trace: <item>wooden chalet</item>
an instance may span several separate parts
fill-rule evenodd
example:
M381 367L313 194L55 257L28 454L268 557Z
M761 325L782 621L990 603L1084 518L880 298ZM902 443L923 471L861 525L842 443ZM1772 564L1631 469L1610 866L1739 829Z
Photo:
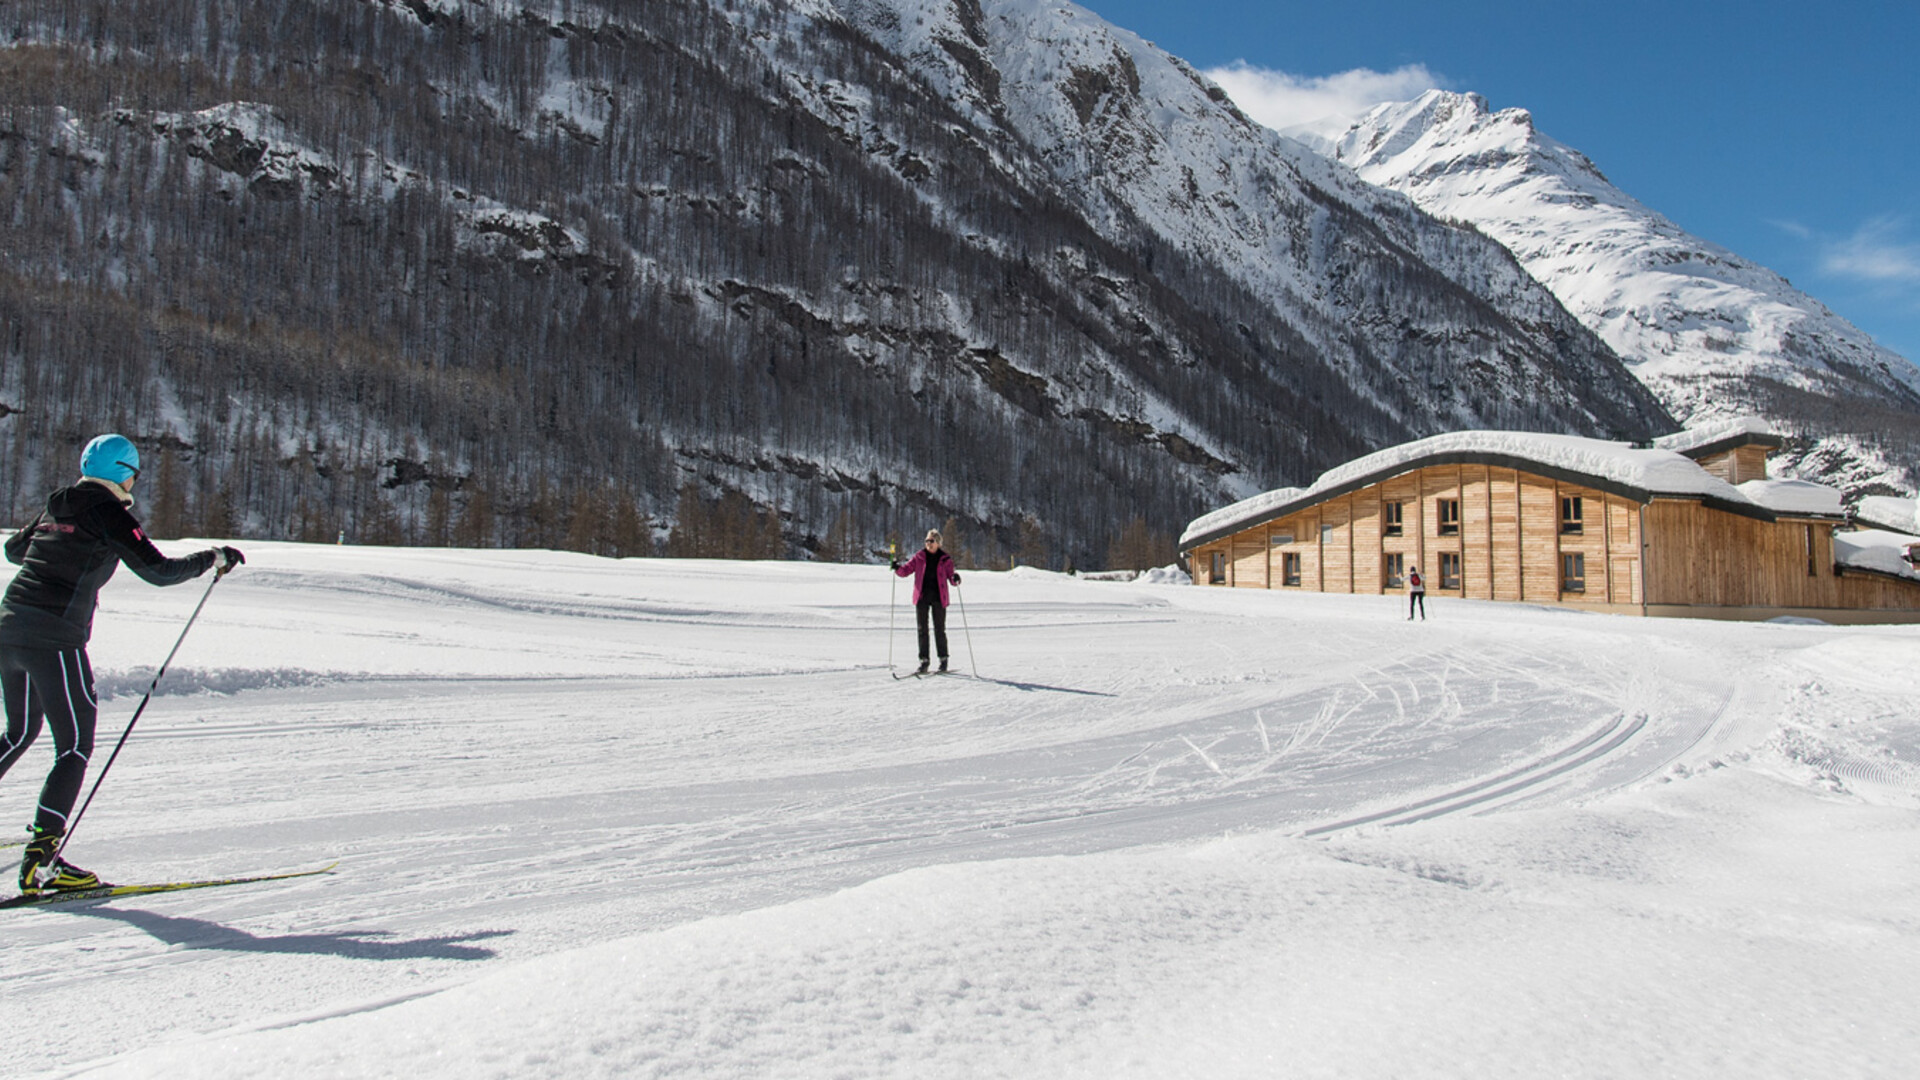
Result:
M1740 421L1638 445L1522 432L1469 431L1441 435L1378 452L1329 471L1311 486L1269 492L1197 519L1180 540L1197 585L1362 594L1402 593L1409 570L1420 567L1430 598L1484 599L1557 605L1628 614L1750 619L1797 615L1837 622L1920 622L1920 573L1903 556L1902 543L1920 540L1891 533L1849 534L1839 491L1803 481L1768 479L1766 457L1784 441L1759 421Z

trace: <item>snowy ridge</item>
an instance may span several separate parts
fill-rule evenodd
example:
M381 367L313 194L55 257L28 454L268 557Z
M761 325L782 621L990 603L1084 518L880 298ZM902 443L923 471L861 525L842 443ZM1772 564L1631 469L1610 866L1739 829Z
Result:
M1920 414L1920 370L1768 269L1685 231L1615 187L1585 155L1538 132L1525 109L1493 110L1482 96L1433 90L1410 102L1379 105L1350 126L1336 120L1286 131L1367 180L1405 193L1436 216L1469 221L1503 244L1585 324L1596 330L1681 421L1690 423L1746 408L1756 380L1771 381L1816 394L1859 393L1897 409ZM1913 480L1872 447L1830 438L1824 445L1854 465L1847 481L1861 486L1877 478L1909 488ZM1830 474L1842 468L1830 462L1812 466Z
M876 42L906 58L921 77L982 125L1032 147L1058 188L1073 197L1105 235L1120 237L1144 228L1194 257L1226 271L1285 313L1313 346L1344 364L1354 386L1380 402L1379 385L1414 380L1433 389L1415 406L1432 412L1409 420L1423 430L1494 425L1488 401L1517 400L1540 389L1529 373L1563 365L1592 372L1588 378L1612 385L1611 358L1497 243L1423 213L1401 194L1377 187L1246 118L1221 89L1188 64L1075 4L1026 0L834 0L844 17ZM1504 325L1527 336L1528 356L1487 349L1485 339L1452 314L1424 310L1412 318L1425 337L1449 342L1450 359L1482 358L1495 384L1479 401L1416 366L1401 317L1383 318L1364 282L1410 256L1500 313ZM1612 398L1633 399L1641 388L1622 380ZM1591 428L1611 425L1590 407ZM1547 395L1557 401L1567 393L1556 385Z

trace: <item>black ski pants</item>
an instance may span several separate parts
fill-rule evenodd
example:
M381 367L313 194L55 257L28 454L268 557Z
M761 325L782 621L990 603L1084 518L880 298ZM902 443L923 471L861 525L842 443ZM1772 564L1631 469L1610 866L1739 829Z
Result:
M1409 610L1408 621L1413 619L1416 606L1418 607L1420 619L1425 620L1424 601L1425 592L1409 592Z
M932 622L934 641L937 647L937 654L943 661L949 658L949 649L946 631L946 607L940 603L936 594L933 598L924 597L916 606L916 621L918 633L918 655L922 663L929 662L929 617Z
M0 777L5 774L37 738L43 725L51 726L56 757L42 788L34 825L45 832L64 833L69 816L78 797L93 748L97 714L93 675L85 649L48 650L0 645L0 695L4 696L6 727L4 741L0 741Z

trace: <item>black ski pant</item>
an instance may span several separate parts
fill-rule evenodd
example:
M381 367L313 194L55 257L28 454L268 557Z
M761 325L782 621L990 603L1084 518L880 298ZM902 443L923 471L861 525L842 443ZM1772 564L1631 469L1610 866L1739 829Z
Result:
M0 741L0 776L4 776L38 736L43 725L51 726L56 757L42 789L34 824L44 832L63 833L82 786L89 757L93 751L97 712L93 675L85 649L41 650L0 644L0 692L4 697L6 724L4 741Z
M1416 605L1418 606L1420 619L1425 620L1424 601L1424 592L1411 592L1409 596L1409 620L1413 619Z
M946 607L938 602L937 596L930 599L924 598L916 606L916 621L918 632L918 655L922 663L929 662L929 616L932 623L934 640L939 658L944 661L950 656L946 629Z

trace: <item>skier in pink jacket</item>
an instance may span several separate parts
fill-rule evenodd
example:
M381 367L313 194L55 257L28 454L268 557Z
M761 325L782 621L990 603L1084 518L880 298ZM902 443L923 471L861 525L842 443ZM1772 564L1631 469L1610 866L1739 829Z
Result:
M926 673L930 662L928 629L930 616L941 673L948 671L949 651L945 625L949 600L948 584L958 585L961 580L950 555L942 550L942 536L938 530L929 530L923 549L903 564L896 560L890 565L898 576L914 578L913 593L918 631L919 673Z

